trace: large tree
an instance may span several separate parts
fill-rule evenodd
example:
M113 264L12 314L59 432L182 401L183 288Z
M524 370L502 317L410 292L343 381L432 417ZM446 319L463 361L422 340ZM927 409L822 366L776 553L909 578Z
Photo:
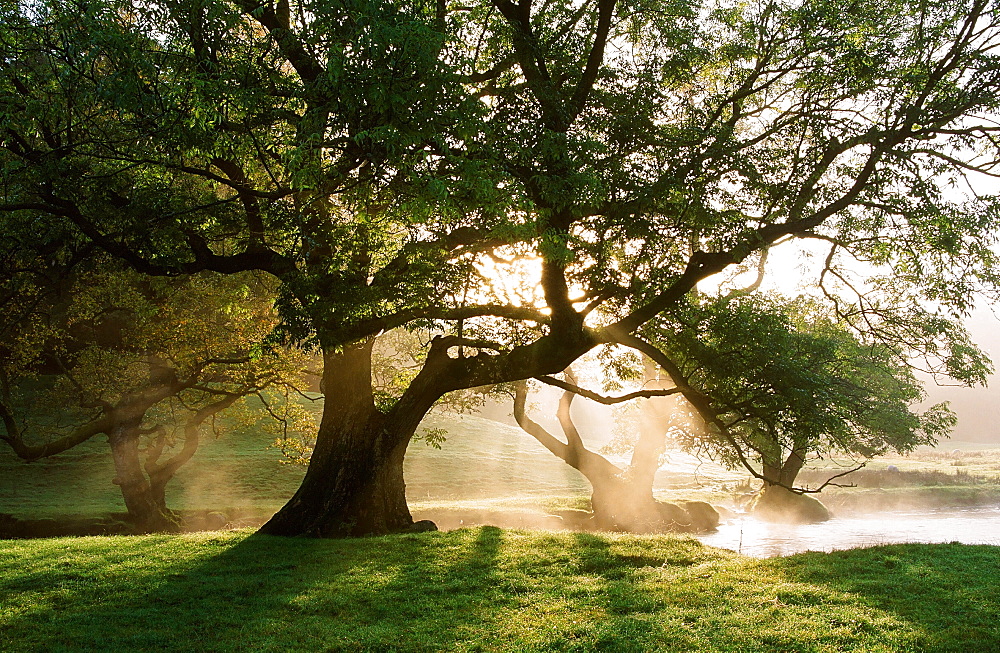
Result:
M401 459L425 411L449 391L558 372L598 345L630 341L637 329L682 300L699 282L788 238L815 238L905 272L896 277L915 300L929 295L946 307L965 308L976 285L994 283L991 231L995 217L989 198L972 197L961 207L942 188L992 164L1000 71L993 50L1000 39L996 4L985 0L909 2L766 2L738 5L602 0L575 5L498 0L451 7L445 3L191 2L179 0L120 6L114 2L9 4L4 7L2 100L3 212L68 229L74 243L96 245L149 275L260 269L279 279L286 333L322 349L327 400L308 472L298 493L263 529L273 534L363 534L406 529L412 522L405 501ZM375 402L371 380L371 346L378 333L409 325L437 329L418 373L393 401ZM522 289L503 287L522 274Z

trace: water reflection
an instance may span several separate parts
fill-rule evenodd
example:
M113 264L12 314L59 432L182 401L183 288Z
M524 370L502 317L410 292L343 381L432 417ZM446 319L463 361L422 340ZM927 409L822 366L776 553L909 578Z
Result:
M734 550L755 557L773 557L807 551L828 551L893 543L913 542L930 543L953 542L1000 545L1000 506L938 510L888 512L872 515L834 518L824 523L803 525L774 524L760 521L748 516L737 516L720 525L716 532L697 537L705 544Z

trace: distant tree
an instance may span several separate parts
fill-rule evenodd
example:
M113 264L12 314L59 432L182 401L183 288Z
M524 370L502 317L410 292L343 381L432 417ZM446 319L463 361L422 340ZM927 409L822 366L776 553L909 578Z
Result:
M177 529L181 518L167 507L166 487L177 471L195 455L206 422L232 410L247 398L285 392L301 382L301 357L292 352L264 350L263 343L276 322L266 286L249 276L202 275L183 279L150 280L111 264L98 271L75 270L64 275L59 288L41 288L38 278L13 284L22 274L12 276L10 283L23 292L32 284L30 308L15 329L7 329L0 351L0 438L21 458L28 462L59 454L100 435L107 438L116 471L114 482L119 486L132 524L142 532ZM299 418L297 404L270 397L269 405L275 419Z
M787 509L795 504L791 494L818 492L872 458L890 452L906 454L920 445L932 445L951 431L956 419L945 403L918 409L926 394L914 371L915 359L947 344L950 381L971 385L984 383L990 367L985 355L972 345L961 326L937 315L909 316L910 339L883 340L860 336L815 299L802 297L792 300L739 293L721 297L701 297L645 326L644 366L620 356L604 359L611 386L640 385L633 391L612 397L581 386L568 369L562 379L540 376L539 381L564 389L556 415L567 441L559 440L526 415L527 383L521 382L515 388L514 416L523 429L589 480L593 488L592 506L596 523L602 527L636 530L684 528L692 518L653 500L653 481L668 439L690 452L745 471L764 482L756 507L765 512L776 503ZM576 395L607 405L636 404L616 438L612 449L631 453L630 465L622 470L598 452L588 450L569 412ZM816 489L797 485L797 475L810 459L834 461L829 480Z
M969 341L966 332L953 320L927 313L907 316L908 338L888 337L885 331L859 334L816 299L733 295L711 298L703 296L645 326L644 352L656 360L666 383L677 390L676 400L659 410L660 432L667 432L683 448L745 471L764 482L761 497L788 504L787 493L817 492L872 458L889 452L906 453L923 444L932 445L951 431L956 419L945 403L919 408L926 395L922 383L914 374L918 362L947 354L931 367L964 385L984 384L991 367L985 355ZM796 483L798 474L809 459L855 462L832 471L830 479L816 488L802 487Z
M571 415L571 408L574 398L579 395L606 405L619 405L642 398L677 396L680 390L675 387L666 388L652 378L647 379L640 390L618 396L606 396L579 386L575 376L567 369L562 380L551 377L541 377L543 382L563 388L556 415L565 438L565 443L527 416L526 403L529 385L524 380L514 385L514 416L519 426L555 455L584 475L592 487L591 506L594 526L601 529L637 532L655 532L685 530L707 530L715 527L719 520L717 511L702 502L686 502L681 506L659 501L654 498L653 487L656 473L660 467L660 459L665 450L668 424L651 413L646 406L625 449L631 452L630 462L626 468L619 467L602 454L587 447Z
M915 352L902 341L888 342L858 335L815 300L801 298L789 301L738 296L693 303L659 323L671 337L661 348L671 358L661 357L671 379L684 387L698 388L684 395L693 417L700 417L706 432L699 437L681 438L684 445L701 447L732 465L740 465L767 484L794 488L797 475L810 456L866 459L892 451L902 454L947 435L955 419L944 403L917 410L926 395L921 381L915 376L912 362ZM984 354L970 343L964 331L950 319L938 318L923 335L915 333L916 320L911 320L913 341L919 338L931 346L937 341L949 341L950 378L957 383L982 384L991 368Z
M0 137L4 215L45 225L38 233L64 232L71 252L100 248L148 275L264 270L280 281L279 302L286 334L322 349L326 402L308 472L299 491L263 529L270 534L335 536L405 530L412 525L404 490L401 461L422 417L443 396L456 390L558 373L583 354L603 344L636 343L640 329L716 273L760 257L769 245L792 237L829 242L832 265L843 252L893 268L894 295L962 311L976 291L995 287L995 201L987 196L949 196L942 189L993 168L1000 77L998 8L987 0L761 2L744 4L676 2L512 3L316 3L70 2L3 5ZM436 329L418 371L396 397L376 401L372 380L373 337L405 325ZM876 307L859 299L841 310L871 316Z

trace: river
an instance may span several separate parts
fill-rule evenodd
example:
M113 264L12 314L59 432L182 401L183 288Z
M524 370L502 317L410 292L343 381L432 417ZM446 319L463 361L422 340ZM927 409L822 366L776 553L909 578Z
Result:
M968 544L983 544L1000 545L1000 506L886 512L875 515L836 517L819 524L794 525L766 523L749 516L737 515L719 526L718 530L698 537L703 544L734 550L746 555L760 558L788 555L805 551L828 551L885 544L910 542L931 543L958 542Z

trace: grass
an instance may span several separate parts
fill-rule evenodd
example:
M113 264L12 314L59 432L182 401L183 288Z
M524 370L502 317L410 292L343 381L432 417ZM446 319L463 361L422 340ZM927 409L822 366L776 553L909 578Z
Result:
M445 532L343 541L267 538L246 531L169 536L64 538L0 542L0 651L319 651L797 651L807 652L1000 651L1000 547L957 545L898 545L755 561L684 538L511 531L482 527ZM442 451L414 444L407 459L407 486L415 517L451 518L450 528L474 523L477 515L515 514L514 525L547 527L530 517L546 510L586 507L587 486L582 478L514 428L481 419L436 417L433 426L445 426L451 434ZM279 507L297 486L304 469L280 464L280 454L259 437L236 434L208 441L170 487L172 506L189 510L237 507L265 515ZM27 466L0 451L0 511L31 517L69 515L88 516L122 510L105 443L95 442L53 459ZM932 496L959 503L996 495L1000 451L951 453L927 452L871 464L857 487L834 494ZM693 464L697 479L676 466L660 489L662 497L724 499L736 476Z
M340 541L269 538L244 532L0 542L0 651L225 651L248 650L315 651L815 651L995 651L1000 638L1000 548L962 545L902 545L765 560L749 559L684 538L505 531L486 527L449 532Z

